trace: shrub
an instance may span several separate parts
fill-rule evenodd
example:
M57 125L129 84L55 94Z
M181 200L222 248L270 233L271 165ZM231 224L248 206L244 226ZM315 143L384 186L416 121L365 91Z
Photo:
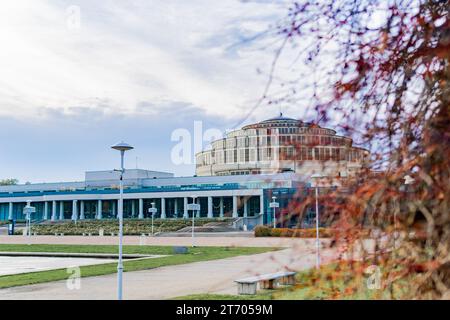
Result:
M255 237L266 237L271 236L271 232L270 228L262 225L257 225L259 226L256 226L254 230L255 230Z
M272 228L265 226L257 226L255 229L255 237L289 237L308 238L312 238L316 237L316 228L302 229L278 228ZM329 228L319 228L319 237L324 238L331 237L333 234L333 230Z
M55 223L49 222L32 226L32 232L41 235L52 235L56 233L63 233L66 235L78 235L91 233L93 235L98 235L99 229L103 229L106 236L112 233L118 234L118 219L105 219L103 220L78 220L76 223L71 221ZM188 226L191 226L191 219L154 219L154 232L171 232L176 231ZM151 219L126 219L124 222L124 235L138 235L151 233ZM212 219L200 218L195 221L196 226L201 226L209 222L226 221L226 219Z

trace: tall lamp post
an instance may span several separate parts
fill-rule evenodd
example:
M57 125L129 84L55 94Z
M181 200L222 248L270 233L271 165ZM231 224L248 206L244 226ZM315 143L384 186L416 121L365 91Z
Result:
M318 179L323 178L323 176L319 174L314 174L310 177L314 180L315 192L315 200L316 222L316 268L318 269L320 266L320 248L319 227L319 215L318 190Z
M276 196L273 196L272 198L272 202L269 204L271 209L272 207L273 209L273 228L276 228L276 208L279 207L279 203L277 202L276 201Z
M123 269L122 254L123 232L123 176L125 171L124 166L124 155L126 151L133 149L132 145L122 142L119 143L111 147L112 149L120 151L121 157L120 181L120 192L118 209L119 225L119 256L117 269L118 271L117 282L118 280L118 300L122 300L123 295L122 294L122 279Z
M157 211L157 208L155 206L155 202L152 202L151 204L151 208L148 209L148 212L151 213L151 219L152 223L151 228L151 233L153 237L154 233L154 215Z
M191 198L193 198L193 202L192 204L188 204L187 209L192 211L192 247L195 247L194 241L195 235L194 236L195 220L195 216L197 211L200 211L200 204L197 204L196 202L196 198L195 196Z
M28 243L30 246L31 242L31 214L36 212L36 208L31 206L31 200L28 200L26 205L23 210L23 213L25 216L27 224Z

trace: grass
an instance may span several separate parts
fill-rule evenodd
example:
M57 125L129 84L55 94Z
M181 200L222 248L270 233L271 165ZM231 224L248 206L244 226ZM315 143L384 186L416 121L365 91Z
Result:
M342 262L340 263L334 263L322 266L319 270L311 269L300 272L296 275L297 284L294 286L281 287L275 290L259 290L256 295L236 295L200 294L190 295L174 298L178 300L286 300L316 300L329 299L352 300L363 300L396 299L401 299L406 296L409 282L414 277L411 276L407 279L397 282L392 291L387 287L379 289L367 289L367 278L362 271L366 267L361 263L357 263Z
M123 252L129 254L160 254L158 255L170 254L170 256L158 258L131 260L124 260L124 272L142 270L146 270L164 266L184 264L194 262L221 259L237 256L256 254L276 250L276 248L230 247L202 247L188 248L188 254L173 254L173 247L169 246L123 246ZM117 246L107 245L32 245L0 244L0 251L7 252L54 252L77 253L117 253ZM67 279L69 276L65 268L55 270L35 272L13 275L0 276L0 288L19 286L42 283ZM117 270L117 263L105 263L107 264L84 266L80 267L81 277L97 276L115 273Z
M273 300L273 292L267 291L265 292L259 292L255 295L237 295L215 294L196 294L178 297L173 300Z

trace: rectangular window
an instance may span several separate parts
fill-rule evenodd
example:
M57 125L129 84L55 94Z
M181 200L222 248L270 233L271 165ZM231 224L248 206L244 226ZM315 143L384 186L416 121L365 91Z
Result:
M315 148L314 149L314 159L316 160L320 160L319 155L319 150L321 149Z
M252 148L251 150L250 148L250 161L254 161L258 160L256 158L256 150Z
M345 160L346 158L346 153L345 149L341 149L343 148L339 149L340 151L340 155L339 159L341 160Z
M292 147L288 147L288 159L290 160L294 159L294 148Z
M329 148L325 148L324 150L324 154L325 160L330 160L330 150Z

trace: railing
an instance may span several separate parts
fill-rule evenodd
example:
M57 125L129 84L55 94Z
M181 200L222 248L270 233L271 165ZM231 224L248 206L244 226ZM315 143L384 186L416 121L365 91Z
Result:
M259 215L251 217L241 217L234 221L233 224L233 228L240 230L244 230L244 226L245 224L247 230L252 230L258 225L262 225L263 223L263 214L259 214Z

